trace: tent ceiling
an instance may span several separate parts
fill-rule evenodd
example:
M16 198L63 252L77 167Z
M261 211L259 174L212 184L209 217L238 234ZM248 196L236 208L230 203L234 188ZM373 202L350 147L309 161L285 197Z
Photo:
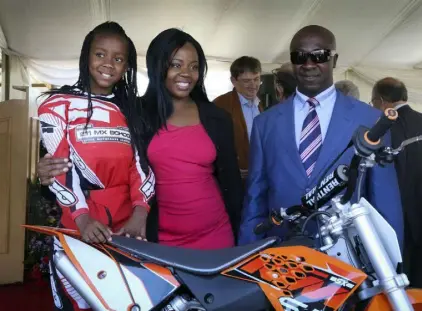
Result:
M134 41L140 56L145 55L149 43L158 32L170 27L180 27L194 36L202 45L209 58L228 62L244 54L256 56L264 63L277 63L287 61L290 38L301 26L309 24L319 24L327 27L334 32L337 38L337 49L340 56L339 65L345 67L361 65L362 66L410 69L422 62L422 0L260 0L99 0L0 0L0 23L10 50L30 58L45 60L70 60L78 57L83 38L95 25L107 19L119 21Z

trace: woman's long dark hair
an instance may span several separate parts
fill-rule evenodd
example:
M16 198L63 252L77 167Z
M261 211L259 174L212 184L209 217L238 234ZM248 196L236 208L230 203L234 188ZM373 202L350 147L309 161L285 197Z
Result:
M204 52L200 44L190 35L178 29L172 28L164 31L159 34L153 39L148 48L146 56L146 62L149 80L149 84L145 93L141 98L141 113L144 136L147 142L157 133L159 129L165 126L168 119L174 112L173 101L171 96L165 85L168 70L175 52L187 43L191 43L197 51L199 63L199 78L190 95L193 100L197 103L202 102L209 102L204 85L204 80L207 70L207 64Z
M79 77L77 82L71 86L66 85L58 89L51 90L44 93L50 96L56 94L68 94L83 95L86 91L88 98L88 108L87 123L88 125L93 112L90 80L89 65L89 58L91 45L97 35L101 34L106 35L116 35L120 36L127 41L128 47L128 60L127 62L128 68L123 77L113 88L113 93L116 98L115 104L120 108L126 119L131 136L131 141L134 151L138 151L143 153L143 149L141 135L141 129L139 117L136 105L138 92L137 87L137 56L136 49L132 41L126 34L124 30L118 23L112 22L106 22L99 25L89 32L85 38L83 43L79 60ZM143 163L143 169L146 169Z

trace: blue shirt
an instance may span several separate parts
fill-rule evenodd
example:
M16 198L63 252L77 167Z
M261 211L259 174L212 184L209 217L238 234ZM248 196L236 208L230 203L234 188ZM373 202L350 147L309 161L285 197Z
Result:
M250 139L252 128L254 118L260 114L259 107L258 109L259 104L259 100L260 99L256 98L253 100L246 99L244 96L239 93L238 94L240 101L242 110L246 124L248 133L248 137L249 141Z
M322 135L322 142L323 142L327 132L331 118L337 95L336 90L334 85L333 85L314 98L320 103L315 108L319 119ZM294 107L294 115L295 133L296 143L299 150L301 133L302 131L303 123L307 115L309 110L309 106L306 101L310 98L296 90L296 94L293 101Z

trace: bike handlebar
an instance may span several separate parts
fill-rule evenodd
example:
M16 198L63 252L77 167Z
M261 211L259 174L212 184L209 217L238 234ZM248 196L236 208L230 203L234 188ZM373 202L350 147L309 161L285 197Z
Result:
M341 203L344 204L351 199L355 191L359 174L359 166L362 158L367 157L379 151L383 146L381 139L387 132L398 118L398 114L396 110L391 108L388 108L376 123L369 130L362 127L357 129L353 138L353 145L356 151L356 152L351 161L349 169L349 180L346 191L341 198Z
M366 133L365 140L369 143L375 144L380 141L380 140L387 132L398 118L398 111L392 108L389 108L384 111L384 113L381 117L371 129Z

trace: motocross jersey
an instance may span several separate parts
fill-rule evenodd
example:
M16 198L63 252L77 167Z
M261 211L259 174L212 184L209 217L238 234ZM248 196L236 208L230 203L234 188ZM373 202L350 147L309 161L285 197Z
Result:
M81 93L80 95L70 94L55 94L42 103L38 109L42 140L48 152L55 157L68 158L73 164L67 173L57 176L49 188L56 196L57 202L63 209L61 224L67 228L77 229L74 221L79 215L87 213L93 218L114 229L119 229L131 215L135 206L142 206L148 208L148 202L154 194L155 178L150 168L147 174L141 169L138 152L134 155L129 130L124 116L114 101L114 95L104 96L98 96L92 95L92 115L87 125L88 105L88 99L87 94Z

